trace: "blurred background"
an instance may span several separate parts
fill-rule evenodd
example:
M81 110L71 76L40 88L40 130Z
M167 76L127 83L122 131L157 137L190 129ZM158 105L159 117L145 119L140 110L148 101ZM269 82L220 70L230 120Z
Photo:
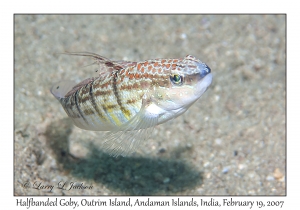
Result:
M14 15L14 51L14 84L15 107L14 124L14 195L286 195L286 123L285 118L286 100L286 15ZM104 133L81 130L73 125L59 103L51 94L49 90L54 83L63 80L74 80L78 82L94 75L95 66L82 68L91 63L91 59L58 54L66 51L73 52L87 51L96 53L113 60L139 61L156 58L180 58L190 54L208 64L214 76L212 84L205 94L185 113L176 119L156 127L152 136L147 139L132 156L115 158L102 151L100 146ZM74 182L94 188L81 190L64 190L57 187L59 182ZM45 188L53 184L54 190L33 188L40 184Z

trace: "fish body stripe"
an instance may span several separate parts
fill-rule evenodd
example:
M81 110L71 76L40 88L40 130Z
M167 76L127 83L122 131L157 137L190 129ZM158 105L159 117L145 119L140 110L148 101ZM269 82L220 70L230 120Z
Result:
M81 118L88 124L89 124L84 115L82 112L81 108L78 103L78 97L77 96L79 91L77 90L74 94L74 98L77 110Z
M122 112L124 117L128 120L130 119L130 111L124 107L122 101L121 101L119 93L120 93L117 86L118 72L115 72L113 75L112 85L113 87L113 91L116 98L117 102L119 106L119 108Z
M100 118L105 121L107 121L107 118L103 115L105 114L101 112L95 101L93 89L93 83L91 83L89 90L89 94L90 98L89 98L92 105L92 106L96 112L99 117Z

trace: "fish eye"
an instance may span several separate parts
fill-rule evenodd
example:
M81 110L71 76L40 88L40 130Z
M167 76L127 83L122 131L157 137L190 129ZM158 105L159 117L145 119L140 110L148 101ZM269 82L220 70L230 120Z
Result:
M178 74L173 74L175 75L171 75L170 78L171 82L176 85L182 85L183 81L183 77L182 76Z

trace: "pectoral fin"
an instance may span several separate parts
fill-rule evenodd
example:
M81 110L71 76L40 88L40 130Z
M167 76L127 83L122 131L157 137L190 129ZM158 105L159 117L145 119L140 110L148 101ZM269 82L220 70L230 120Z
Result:
M146 108L148 104L146 99L144 99L142 108L140 112L129 121L123 125L118 129L108 132L104 137L103 150L114 156L126 156L135 151L136 149L142 141L148 139L151 135L154 128L157 124L159 115L148 112Z

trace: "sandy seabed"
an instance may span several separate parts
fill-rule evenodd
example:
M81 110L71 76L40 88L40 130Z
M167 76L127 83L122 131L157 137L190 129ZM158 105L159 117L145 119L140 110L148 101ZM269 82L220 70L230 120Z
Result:
M286 100L286 15L15 15L15 66L14 71L15 87L14 180L14 195L286 195ZM86 131L75 127L69 119L58 102L51 94L49 90L54 83L61 80L74 80L78 82L90 76L91 69L81 67L92 62L85 58L62 55L57 54L66 51L73 52L84 51L93 52L115 60L124 60L139 61L155 58L179 58L191 54L208 64L214 76L212 84L208 90L186 113L174 120L156 127L151 138L144 142L135 155L128 157L113 157L101 150L100 143L104 133ZM73 183L76 188L67 191Z

